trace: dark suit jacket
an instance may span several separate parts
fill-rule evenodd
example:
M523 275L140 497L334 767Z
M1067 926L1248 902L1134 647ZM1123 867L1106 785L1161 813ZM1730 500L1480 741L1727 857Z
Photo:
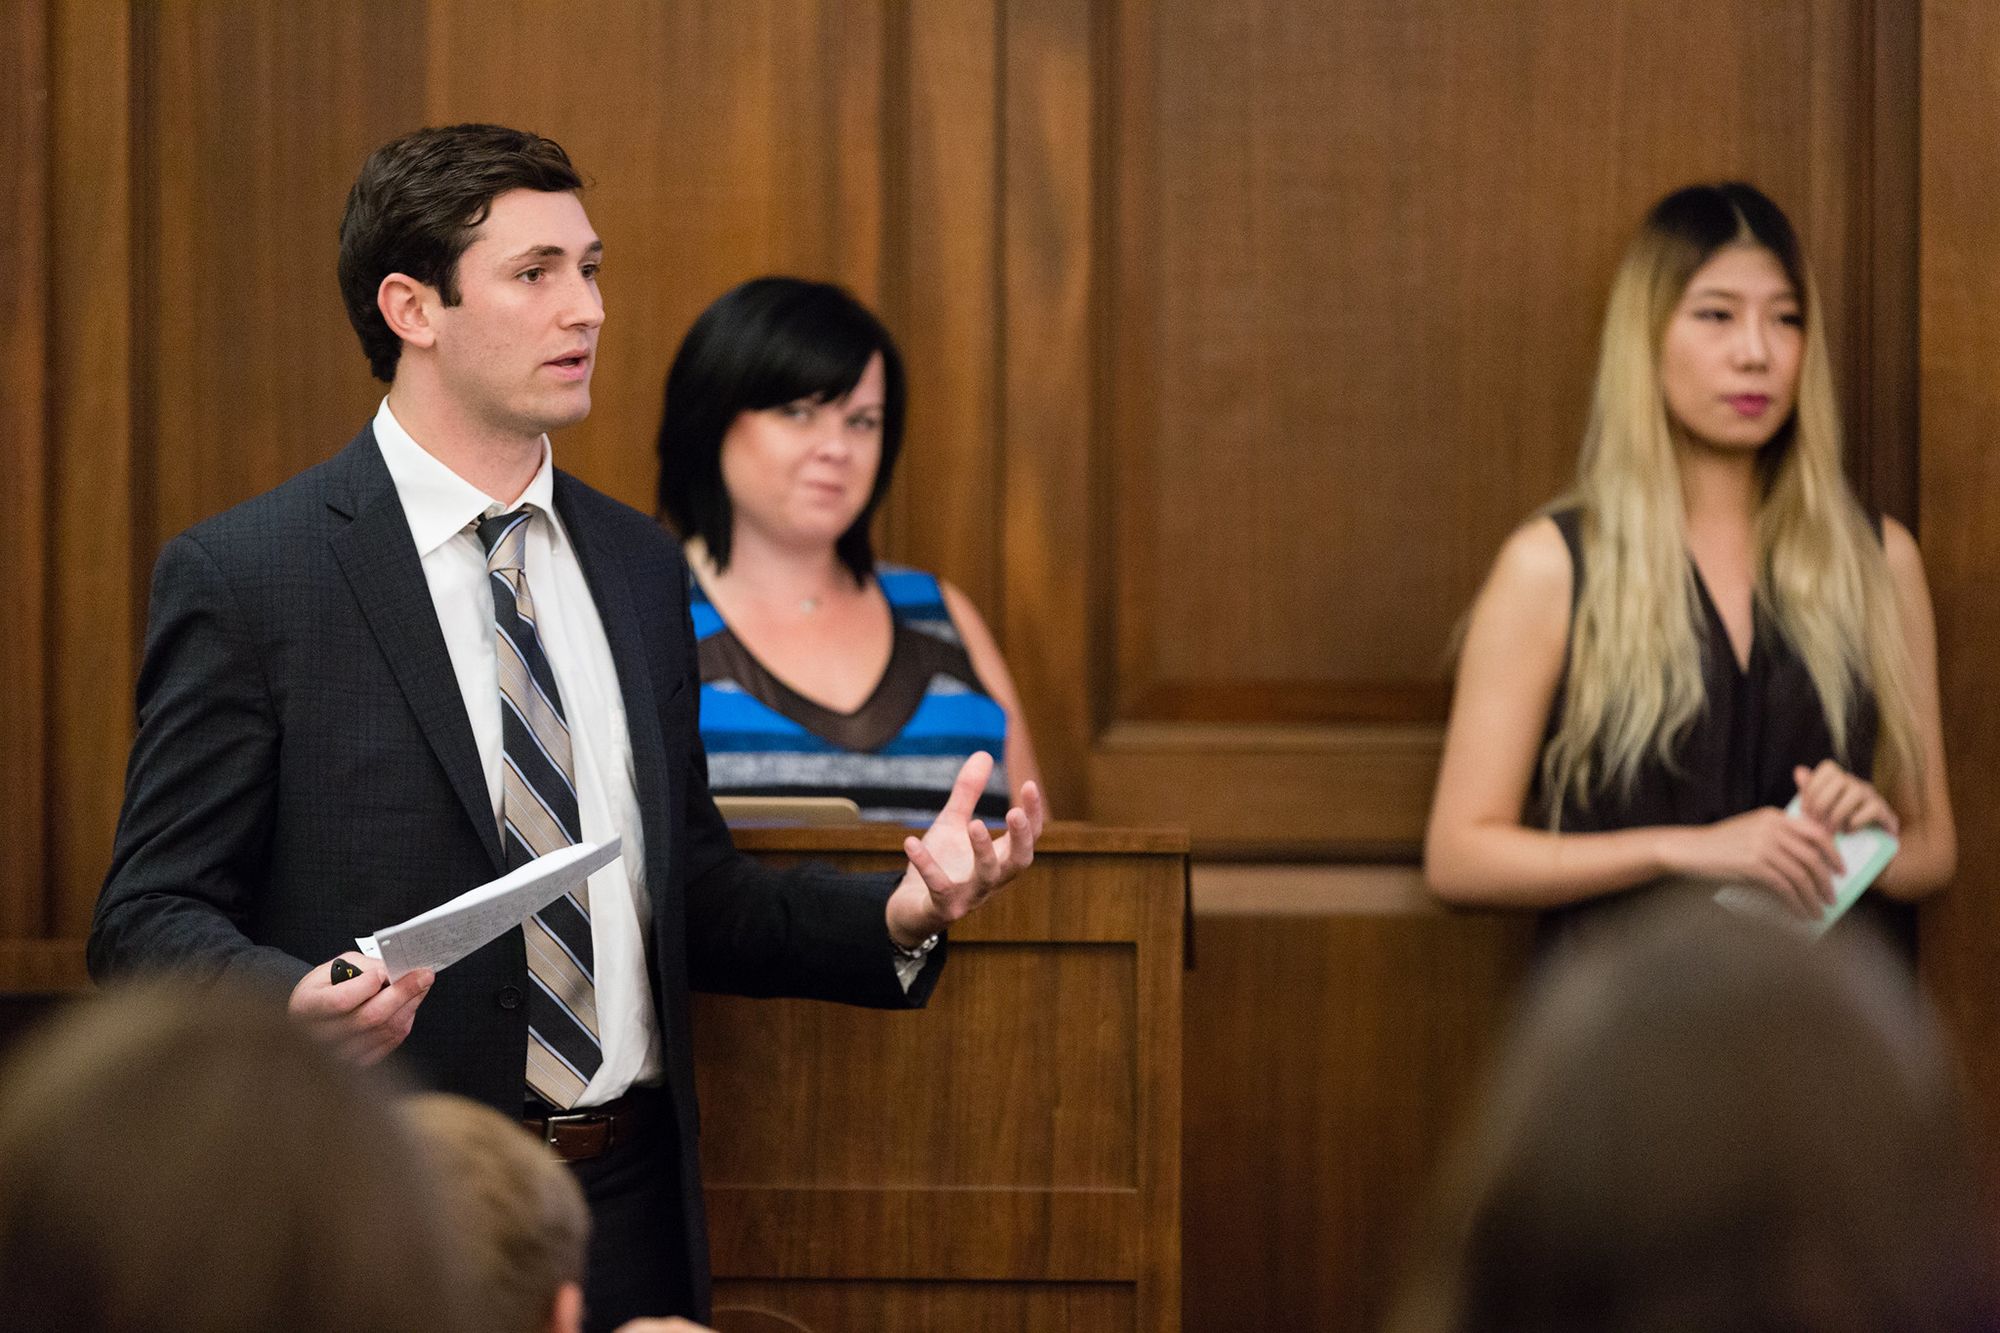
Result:
M115 851L89 938L89 967L97 979L169 967L249 981L285 995L313 964L352 948L354 938L417 913L503 872L502 849L470 726L404 512L369 428L333 459L172 539L156 565L135 737ZM707 1262L696 1150L697 1110L688 1025L689 987L759 995L796 995L891 1007L923 1003L941 968L934 960L906 997L893 975L882 910L894 878L770 871L737 854L709 796L696 716L696 663L679 548L647 517L559 473L554 504L574 544L606 632L626 710L645 846L651 976L668 1086L678 1118L692 1286L706 1308ZM419 1080L521 1113L529 983L518 930L440 973L400 1055Z

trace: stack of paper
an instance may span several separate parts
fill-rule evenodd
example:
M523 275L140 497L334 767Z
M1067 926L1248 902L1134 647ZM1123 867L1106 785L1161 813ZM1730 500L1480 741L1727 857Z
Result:
M413 969L443 969L515 927L560 896L578 890L592 873L618 857L622 839L614 838L608 842L575 844L539 857L500 878L466 892L426 912L355 941L361 953L385 962L391 982Z

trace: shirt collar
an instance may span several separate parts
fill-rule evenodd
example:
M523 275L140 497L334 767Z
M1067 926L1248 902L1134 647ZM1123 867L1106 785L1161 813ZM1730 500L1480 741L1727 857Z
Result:
M397 491L420 558L426 557L477 520L529 504L551 518L551 529L556 529L552 507L553 487L552 451L544 435L542 463L526 489L512 506L497 501L464 479L416 442L395 417L385 395L372 422L374 436Z

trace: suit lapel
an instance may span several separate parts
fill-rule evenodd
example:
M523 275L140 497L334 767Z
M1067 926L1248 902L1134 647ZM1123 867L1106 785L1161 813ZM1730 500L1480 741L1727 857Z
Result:
M331 547L421 729L483 841L496 870L504 868L504 852L465 706L404 512L371 431L366 428L343 454L348 485L329 487L328 506L351 521L333 533Z
M646 647L624 559L606 543L601 526L578 511L577 483L560 471L555 478L555 505L590 587L616 671L632 750L635 785L649 862L658 862L666 850L665 814L670 808L670 773Z

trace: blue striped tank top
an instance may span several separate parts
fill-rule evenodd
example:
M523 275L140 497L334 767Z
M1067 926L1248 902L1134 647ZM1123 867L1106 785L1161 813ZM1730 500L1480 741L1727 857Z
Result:
M852 713L837 712L806 698L781 681L747 650L691 575L690 603L700 662L700 732L707 752L710 790L717 796L843 796L855 800L867 820L925 825L941 810L962 761L975 750L987 750L997 761L976 809L982 819L1004 819L1010 790L1004 766L1005 712L980 683L933 575L883 564L874 574L892 612L893 640L888 667L869 698Z

